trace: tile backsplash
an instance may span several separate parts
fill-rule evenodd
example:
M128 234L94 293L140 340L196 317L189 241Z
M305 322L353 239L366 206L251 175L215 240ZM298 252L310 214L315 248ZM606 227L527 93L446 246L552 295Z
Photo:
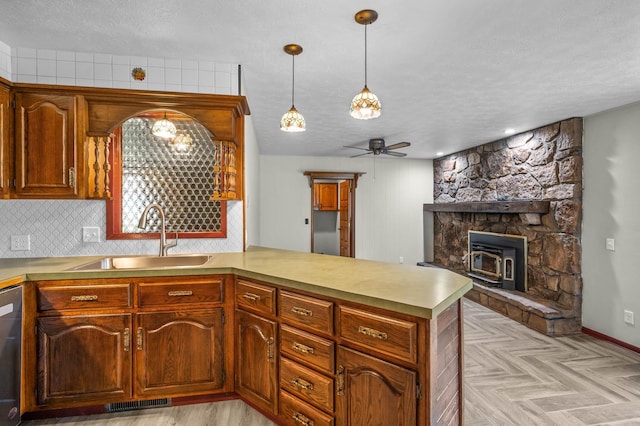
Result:
M109 54L15 47L11 47L0 41L0 77L13 82L163 91L237 95L238 91L238 65L198 60L128 56ZM135 254L155 254L158 250L158 240L105 240L106 224L106 207L104 201L62 200L0 200L0 258ZM169 253L204 252L237 252L243 250L243 203L230 201L227 205L227 239L181 239ZM11 251L11 235L30 235L30 251ZM81 229L85 226L100 227L100 243L83 243ZM147 75L142 82L133 78L132 69L141 66Z
M94 255L145 254L156 254L159 246L158 239L144 240L105 240L106 224L106 209L104 201L82 200L0 200L0 258L33 257L48 257ZM227 239L180 239L177 246L168 253L225 252L239 252L243 250L243 204L239 201L227 201ZM31 251L11 251L11 235L30 235ZM84 243L82 239L82 230L84 226L100 227L100 243Z

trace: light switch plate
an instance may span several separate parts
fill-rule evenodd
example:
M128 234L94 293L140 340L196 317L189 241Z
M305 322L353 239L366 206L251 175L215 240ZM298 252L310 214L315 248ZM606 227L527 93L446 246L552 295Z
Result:
M82 230L82 234L83 242L88 243L99 243L100 241L100 228L98 227L83 227Z
M30 244L30 235L11 235L11 251L31 251Z

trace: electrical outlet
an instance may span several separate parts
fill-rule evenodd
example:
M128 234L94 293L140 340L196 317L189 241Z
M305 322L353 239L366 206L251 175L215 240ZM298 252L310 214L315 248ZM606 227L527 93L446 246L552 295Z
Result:
M11 251L31 251L30 244L30 235L11 235Z
M624 321L625 323L630 325L634 325L634 314L633 312L628 310L624 310Z
M88 243L99 243L100 241L100 228L98 227L83 227L82 230L82 236L83 242Z
M606 238L606 249L610 251L615 251L615 240L612 238Z

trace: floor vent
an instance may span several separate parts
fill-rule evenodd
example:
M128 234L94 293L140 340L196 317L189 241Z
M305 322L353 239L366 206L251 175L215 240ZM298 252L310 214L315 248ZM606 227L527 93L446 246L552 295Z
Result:
M162 399L157 399L141 401L123 402L106 404L105 408L107 413L119 412L133 410L145 409L150 408L167 407L171 406L171 398L160 398Z

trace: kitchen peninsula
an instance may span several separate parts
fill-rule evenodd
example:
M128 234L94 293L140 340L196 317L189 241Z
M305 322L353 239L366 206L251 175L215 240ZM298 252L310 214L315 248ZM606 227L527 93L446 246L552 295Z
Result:
M36 335L24 332L22 412L33 412L164 398L226 397L237 396L280 424L395 424L402 425L461 424L462 406L462 296L473 286L470 279L446 270L254 247L243 253L218 253L199 267L126 270L73 270L97 257L80 257L0 260L0 287L21 284L25 287L23 330L37 329ZM77 370L91 365L93 370L84 376Z

